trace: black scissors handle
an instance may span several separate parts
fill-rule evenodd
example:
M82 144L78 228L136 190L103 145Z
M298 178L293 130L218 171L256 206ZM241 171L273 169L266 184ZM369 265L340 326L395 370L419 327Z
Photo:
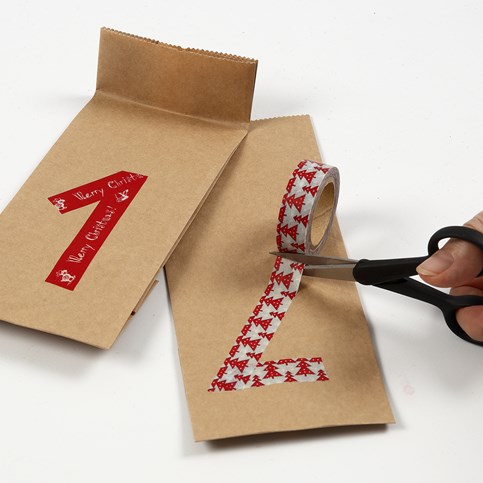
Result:
M459 309L470 306L483 305L483 297L471 295L461 296L455 296L449 295L436 289L411 278L410 277L383 283L375 286L431 304L439 308L442 312L447 325L452 332L459 337L464 340L483 347L483 342L472 339L460 326L456 318L456 313Z
M353 271L354 277L359 283L368 284L413 298L434 305L440 309L450 330L460 338L474 344L483 346L483 342L477 341L468 336L459 325L456 319L456 313L459 309L470 306L483 305L483 297L470 295L464 296L451 296L432 287L407 277L417 274L416 267L439 249L439 241L448 238L455 238L467 241L483 250L483 234L467 227L457 226L450 226L438 230L430 239L428 246L428 256L412 258L374 261L362 260L355 266ZM478 276L483 276L483 270Z

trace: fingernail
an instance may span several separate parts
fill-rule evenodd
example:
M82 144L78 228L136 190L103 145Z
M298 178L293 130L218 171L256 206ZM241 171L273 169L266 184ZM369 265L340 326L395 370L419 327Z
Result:
M431 276L435 276L440 274L446 270L453 264L454 260L453 256L448 252L443 250L439 250L433 255L417 267L417 272L421 275Z

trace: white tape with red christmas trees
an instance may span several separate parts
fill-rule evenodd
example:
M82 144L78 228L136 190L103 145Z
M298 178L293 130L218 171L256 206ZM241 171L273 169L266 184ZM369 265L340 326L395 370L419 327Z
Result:
M262 362L262 355L273 337L298 290L304 268L304 264L292 262L285 258L277 257L266 289L241 331L223 364L211 384L209 391L230 391L287 382L304 382L327 381L328 377L321 357L301 357ZM322 163L305 160L299 163L288 182L279 213L276 238L278 251L285 252L314 254L318 253L326 238L332 222L337 201L339 177L337 169ZM311 224L314 211L322 191L329 182L335 184L332 210L326 233L315 247L311 241Z

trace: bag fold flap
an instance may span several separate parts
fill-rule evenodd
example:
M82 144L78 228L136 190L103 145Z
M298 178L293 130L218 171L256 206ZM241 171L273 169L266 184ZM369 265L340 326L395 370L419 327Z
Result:
M231 55L178 47L109 29L103 28L101 32L99 54L97 90L174 113L215 121L248 125L250 116L257 64L256 60Z

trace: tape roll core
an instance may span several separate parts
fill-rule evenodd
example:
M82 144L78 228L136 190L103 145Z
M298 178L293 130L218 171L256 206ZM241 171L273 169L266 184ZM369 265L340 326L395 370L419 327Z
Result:
M313 207L309 216L308 229L308 242L309 240L307 254L318 254L328 238L335 214L337 206L339 193L339 174L337 168L332 167L320 186L313 204Z

